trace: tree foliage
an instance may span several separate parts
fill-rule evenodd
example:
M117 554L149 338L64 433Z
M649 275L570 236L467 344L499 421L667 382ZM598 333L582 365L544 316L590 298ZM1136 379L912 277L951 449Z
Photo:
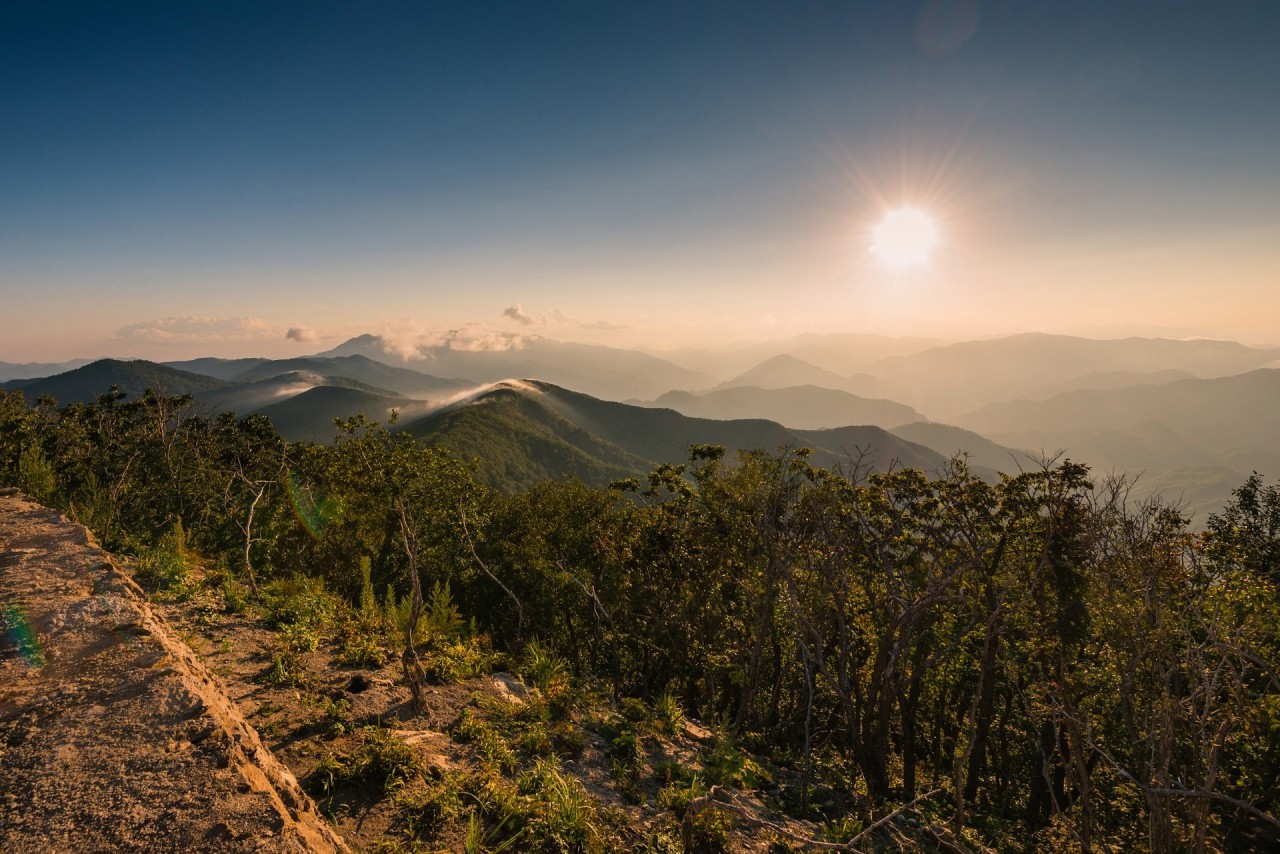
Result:
M403 668L412 679L425 590L449 591L450 626L465 618L515 659L532 648L612 696L658 701L720 726L725 739L794 767L803 784L773 793L794 814L822 820L942 791L936 805L961 834L1003 848L1247 850L1277 844L1280 829L1280 489L1252 476L1200 537L1174 508L1130 501L1124 480L1094 481L1086 467L1064 459L987 484L958 459L940 473L903 469L873 475L814 467L805 449L751 450L732 456L719 446L693 445L688 460L659 466L648 479L595 490L575 480L548 480L510 496L478 484L474 469L441 450L360 418L339 422L333 445L287 444L264 418L201 417L186 398L147 394L133 401L114 391L89 404L27 406L18 394L0 392L0 477L73 514L121 552L148 548L174 529L185 531L185 548L251 585L301 574L316 578L371 614L375 589L412 602Z

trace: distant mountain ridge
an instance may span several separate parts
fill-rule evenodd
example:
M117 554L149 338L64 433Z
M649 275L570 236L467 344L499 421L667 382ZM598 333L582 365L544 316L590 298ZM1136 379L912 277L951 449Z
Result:
M103 359L72 370L46 377L11 381L3 384L2 388L22 391L31 403L45 394L52 397L60 404L77 403L90 403L114 386L131 396L140 396L149 388L163 394L172 395L192 394L227 387L230 383L212 377L180 370L144 360L125 361L114 359Z
M669 392L654 400L652 406L671 408L690 416L717 419L765 418L797 429L820 429L853 425L870 425L892 427L920 420L921 415L913 408L887 400L872 400L843 391L811 385L783 388L764 388L749 386L734 386L697 394L689 392Z
M741 374L714 387L709 391L718 391L729 388L749 386L767 389L790 388L808 386L844 391L865 398L894 400L897 390L873 376L863 373L846 376L819 367L789 354L780 354L758 364Z
M1034 397L1038 390L1090 374L1120 371L1146 372L1175 370L1206 378L1232 375L1268 366L1280 358L1280 351L1247 347L1236 342L1203 339L1185 340L1133 338L1101 340L1033 333L987 340L964 342L878 362L866 369L875 376L908 392L903 401L926 411L933 418L948 421L987 404Z
M447 396L475 387L476 383L470 380L438 377L416 370L388 365L362 355L355 354L346 356L326 357L320 356L264 361L236 374L232 379L242 382L265 379L288 372L305 371L327 376L338 376L361 381L378 388L390 390L406 395Z
M513 339L505 349L464 349L447 345L419 346L406 353L391 346L380 336L366 334L353 338L334 348L316 355L323 357L361 355L393 366L418 368L438 376L465 377L480 382L493 382L515 376L532 376L550 382L579 389L589 394L616 399L638 398L650 399L670 389L708 387L716 382L714 377L681 367L669 361L638 351L603 346L563 342L532 336Z
M75 359L67 362L57 363L40 363L36 362L20 363L13 363L0 361L0 383L15 380L39 378L65 372L89 364L95 360L87 359Z
M502 382L461 403L403 424L403 430L427 442L438 443L466 459L477 459L482 475L493 485L514 488L513 472L557 477L571 474L597 484L620 477L642 475L659 462L685 462L690 445L707 443L724 445L729 451L791 447L813 447L813 463L824 467L848 460L855 449L867 452L864 461L882 470L895 465L933 470L946 460L942 455L873 426L846 427L836 431L796 431L764 419L717 420L685 416L671 409L649 408L602 400L540 381Z

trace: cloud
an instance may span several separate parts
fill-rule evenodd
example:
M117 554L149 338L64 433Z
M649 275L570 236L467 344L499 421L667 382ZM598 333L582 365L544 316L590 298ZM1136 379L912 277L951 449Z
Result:
M584 329L597 330L616 330L629 328L627 324L617 323L603 320L585 321L573 318L560 308L554 308L545 313L531 313L524 310L521 304L516 303L504 310L502 316L526 326L537 326L541 327L556 326L573 326Z
M207 344L264 340L275 337L278 333L262 320L252 317L238 317L224 318L208 316L197 316L171 317L129 324L116 331L121 340L163 344Z
M385 350L407 360L428 359L432 357L432 350L439 349L472 352L521 349L536 336L527 334L496 329L482 324L466 324L458 328L445 330L432 330L420 321L409 317L383 323L380 335Z
M302 326L295 326L289 328L285 334L286 339L304 343L309 343L317 341L319 336L315 331L308 327Z
M545 325L546 321L545 317L541 317L530 314L524 311L519 303L517 303L505 309L501 315L524 325Z
M589 321L579 322L577 325L584 329L611 331L612 330L621 330L631 328L629 324L602 320Z

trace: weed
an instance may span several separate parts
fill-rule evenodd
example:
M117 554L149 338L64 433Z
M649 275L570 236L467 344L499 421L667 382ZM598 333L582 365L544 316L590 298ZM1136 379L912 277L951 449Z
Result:
M729 851L729 831L731 827L730 815L723 809L713 806L707 806L687 814L684 824L685 850L691 854L723 854Z
M846 816L838 820L831 820L823 823L819 834L824 841L834 843L847 843L861 832L863 828L863 822L851 816Z
M482 764L491 769L513 771L517 766L516 757L493 726L476 716L471 709L463 709L450 731L451 736L457 741L464 743L472 743L480 756Z
M462 779L457 775L447 775L440 780L423 788L404 793L398 799L405 834L412 838L435 836L449 824L458 819L464 814Z
M362 615L358 620L345 621L339 633L337 661L341 666L368 668L380 668L386 665L387 655L381 643L381 626L369 623Z
M315 627L306 622L285 625L281 627L277 634L277 641L282 648L296 654L314 652L318 649L320 641L319 635Z
M670 735L678 735L683 729L686 718L683 708L678 698L668 690L660 696L655 707L656 716L659 727L662 731Z
M624 794L633 800L639 799L638 782L643 773L645 764L640 737L633 726L623 725L608 742L606 749L611 761L611 770Z
M529 792L535 799L531 807L528 828L532 847L561 851L582 851L598 849L601 843L596 809L589 795L577 780L563 773L557 759L538 759L530 771L520 779L520 790Z
M330 626L339 608L339 600L328 592L322 579L296 576L272 582L263 592L267 624L274 628L293 625L305 625L318 632Z
M707 793L707 788L695 773L690 772L675 763L671 763L659 771L660 780L665 775L668 781L658 792L658 802L660 806L675 813L677 817L683 818L693 801Z
M185 601L196 592L190 577L196 564L196 558L187 545L185 531L179 519L155 546L140 548L136 563L138 575L146 582L152 583L164 598Z
M260 680L266 684L276 686L303 687L306 683L306 670L303 662L297 653L287 648L281 648L274 653L271 665Z
M512 835L502 839L502 835L505 829L506 821L501 822L492 830L487 829L478 815L473 812L469 815L467 830L463 839L463 854L500 854L508 849L521 839L523 833L519 831Z
M586 736L582 729L569 721L558 721L550 726L550 734L554 751L559 755L571 758L578 758L583 754L586 744Z
M704 752L704 776L709 783L740 789L755 789L770 781L771 777L767 771L754 760L736 747L731 731L727 726L721 725L717 730L711 750Z
M535 639L527 645L522 663L521 674L530 684L544 692L549 692L553 687L567 681L568 666L565 660L557 656Z
M412 748L386 730L379 727L364 727L358 731L357 745L350 752L343 754L330 753L318 763L312 775L312 787L330 799L337 789L348 786L376 786L385 794L389 794L420 772L420 763Z
M648 708L643 701L637 698L624 698L620 704L619 711L623 718L636 724L644 724L650 720L650 713Z
M422 662L428 679L441 683L454 683L490 673L497 657L488 649L485 638L474 638L464 639L434 644L424 653Z
M342 736L351 730L351 706L350 701L344 698L321 698L320 707L324 715L322 723L329 735L336 736Z

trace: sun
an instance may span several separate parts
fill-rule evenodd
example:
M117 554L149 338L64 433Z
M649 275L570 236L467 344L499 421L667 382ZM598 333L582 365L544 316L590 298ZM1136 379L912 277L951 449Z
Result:
M905 269L922 266L927 262L938 241L938 229L933 219L922 211L912 208L904 208L889 212L874 230L872 236L871 251L887 265L896 269Z

